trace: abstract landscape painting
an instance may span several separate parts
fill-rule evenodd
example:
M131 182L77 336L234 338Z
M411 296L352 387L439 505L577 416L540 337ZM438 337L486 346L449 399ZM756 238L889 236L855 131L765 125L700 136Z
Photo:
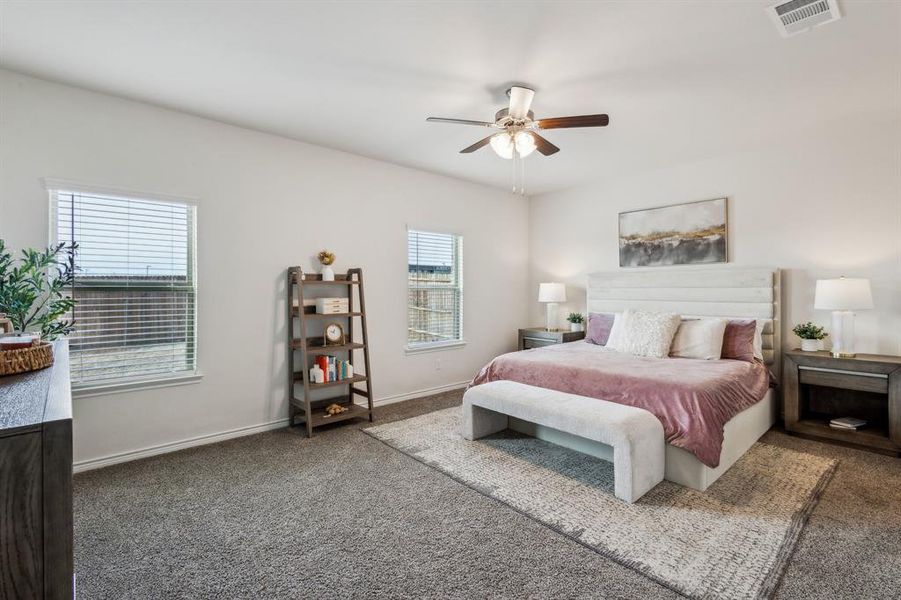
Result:
M727 214L726 197L665 207L619 213L619 250L621 267L657 266L727 262Z

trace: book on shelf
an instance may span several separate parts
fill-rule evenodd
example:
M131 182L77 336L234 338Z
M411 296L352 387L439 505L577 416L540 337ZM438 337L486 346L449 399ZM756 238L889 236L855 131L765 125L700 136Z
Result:
M829 424L830 428L848 430L856 430L868 425L866 420L850 417L842 417L830 420Z
M339 381L352 377L352 367L349 361L340 359L338 357L330 355L320 355L316 357L315 362L322 370L324 374L324 383Z

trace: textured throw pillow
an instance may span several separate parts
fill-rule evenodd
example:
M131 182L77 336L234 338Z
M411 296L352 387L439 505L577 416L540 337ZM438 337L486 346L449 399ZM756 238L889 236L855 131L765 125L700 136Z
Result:
M612 329L615 319L615 313L589 313L587 330L585 340L588 342L599 345L606 345Z
M727 322L725 319L706 318L700 319L682 320L673 339L670 351L670 356L674 357L707 360L718 360L721 356L724 335Z
M727 324L725 330L722 349L721 358L728 359L742 360L748 362L754 362L755 355L754 350L754 342L757 328L755 319L749 320L730 320Z
M679 326L681 318L679 314L661 313L627 310L617 316L610 336L607 343L607 347L620 352L641 356L664 358L668 356L673 338Z

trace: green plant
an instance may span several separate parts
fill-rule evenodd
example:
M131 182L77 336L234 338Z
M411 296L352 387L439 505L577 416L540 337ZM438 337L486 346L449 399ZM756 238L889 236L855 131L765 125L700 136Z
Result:
M17 265L10 252L6 250L4 241L0 238L0 313L6 313L17 332L39 331L45 340L51 341L72 331L74 327L74 321L61 319L75 307L76 300L65 295L65 289L74 282L76 244L61 243L43 250L24 249Z
M576 324L582 323L584 319L583 315L580 313L570 313L566 320L571 323Z
M828 335L822 327L816 325L811 322L806 322L808 323L799 324L794 327L792 331L801 339L816 340L821 340Z

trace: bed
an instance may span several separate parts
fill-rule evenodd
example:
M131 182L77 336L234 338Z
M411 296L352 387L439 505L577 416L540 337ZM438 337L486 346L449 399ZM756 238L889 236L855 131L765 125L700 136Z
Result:
M753 318L762 324L763 366L734 361L702 361L690 359L644 359L628 357L585 342L577 342L498 357L475 378L474 385L493 379L508 379L646 408L659 417L667 433L665 479L703 491L735 463L775 422L777 407L776 393L760 376L768 370L778 382L780 359L780 311L781 279L778 269L717 267L701 268L646 269L592 274L588 276L587 311L605 314L630 309L673 312L689 317ZM516 419L509 420L511 429L611 461L612 448L558 431ZM650 403L650 394L659 392L660 385L645 387L648 401L643 403L642 388L624 385L632 395L599 391L607 380L595 378L595 371L622 372L621 381L634 371L636 384L646 383L643 379L657 379L657 383L672 381L674 408L666 407L666 396ZM709 406L710 397L696 405L691 393L696 381L696 395L703 399L708 387L708 375L719 383L724 407L718 421L715 414L696 406ZM710 446L697 441L706 439L696 432L680 432L672 414L684 422L688 417L690 429L706 429L705 435L715 437L717 455L711 455ZM550 365L560 365L561 378L550 377Z

